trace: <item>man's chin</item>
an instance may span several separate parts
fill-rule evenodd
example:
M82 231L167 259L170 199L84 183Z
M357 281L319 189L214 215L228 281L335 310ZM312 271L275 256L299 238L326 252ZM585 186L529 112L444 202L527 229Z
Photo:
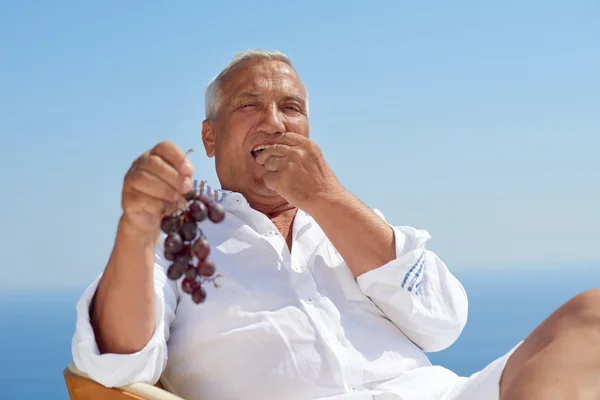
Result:
M253 187L251 189L252 193L256 196L262 197L269 202L274 202L272 201L278 202L284 199L274 190L269 188L264 182L262 178L255 179Z
M256 184L255 191L256 193L262 196L269 197L281 197L275 190L268 188L264 182L265 181L261 181L257 186Z

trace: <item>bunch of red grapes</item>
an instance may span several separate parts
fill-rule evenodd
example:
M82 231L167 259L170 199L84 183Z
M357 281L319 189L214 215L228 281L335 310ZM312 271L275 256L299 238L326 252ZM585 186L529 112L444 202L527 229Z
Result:
M185 194L185 204L171 214L164 217L161 222L161 230L167 234L164 244L164 257L172 262L167 271L168 278L175 281L183 277L181 284L183 292L190 294L193 301L197 304L204 302L206 298L206 291L202 284L212 283L215 287L219 287L215 280L219 275L215 275L215 266L213 261L208 258L210 251L210 245L198 224L208 219L215 224L224 221L225 213L221 204L215 202L206 195L193 191Z

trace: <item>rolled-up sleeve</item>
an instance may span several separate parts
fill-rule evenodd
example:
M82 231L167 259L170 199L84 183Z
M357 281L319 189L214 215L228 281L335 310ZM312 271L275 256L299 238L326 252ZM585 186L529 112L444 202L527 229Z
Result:
M76 305L77 318L75 331L72 341L72 350L73 362L78 369L90 376L90 378L107 387L118 387L138 382L156 384L165 368L167 360L167 344L170 326L175 317L175 312L177 301L177 290L171 281L167 279L161 258L156 254L154 267L155 307L155 328L152 336L145 346L138 352L130 354L114 354L110 353L100 354L90 319L90 306L100 280L100 276L86 289Z
M358 286L406 336L424 351L429 352L441 351L453 344L461 334L467 321L468 311L468 299L463 286L449 270L443 261L434 253L426 248L426 244L431 238L428 232L410 227L392 227L395 235L396 251L396 258L383 266L360 275L357 279ZM382 217L381 212L375 211Z

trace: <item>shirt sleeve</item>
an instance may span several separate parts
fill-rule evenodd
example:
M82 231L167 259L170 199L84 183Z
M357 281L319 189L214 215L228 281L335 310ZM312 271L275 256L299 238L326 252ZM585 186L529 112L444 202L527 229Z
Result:
M405 335L425 352L432 352L444 350L456 341L466 325L468 313L468 299L463 286L453 275L442 260L434 253L426 248L426 244L431 238L427 231L404 226L398 227L392 226L395 235L396 251L396 258L383 266L358 276L357 281L360 288ZM382 214L376 210L377 214L383 218Z
M119 387L139 382L154 384L158 381L166 366L167 358L167 344L170 326L175 317L175 311L177 303L177 289L173 282L167 279L163 259L156 253L155 258L154 272L155 304L155 317L156 325L152 336L145 346L138 352L130 354L100 354L93 329L90 320L90 306L100 280L100 276L86 289L77 304L76 309L77 314L76 327L72 342L72 355L75 366L95 381L107 387Z

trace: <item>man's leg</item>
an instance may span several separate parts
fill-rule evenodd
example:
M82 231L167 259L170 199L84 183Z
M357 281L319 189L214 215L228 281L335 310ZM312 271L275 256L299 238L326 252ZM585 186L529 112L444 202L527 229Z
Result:
M501 379L500 390L501 399L512 400L526 399L531 400L541 399L545 400L564 399L574 400L583 399L600 400L600 289L594 289L583 293L570 300L562 306L532 332L510 357L506 365Z

